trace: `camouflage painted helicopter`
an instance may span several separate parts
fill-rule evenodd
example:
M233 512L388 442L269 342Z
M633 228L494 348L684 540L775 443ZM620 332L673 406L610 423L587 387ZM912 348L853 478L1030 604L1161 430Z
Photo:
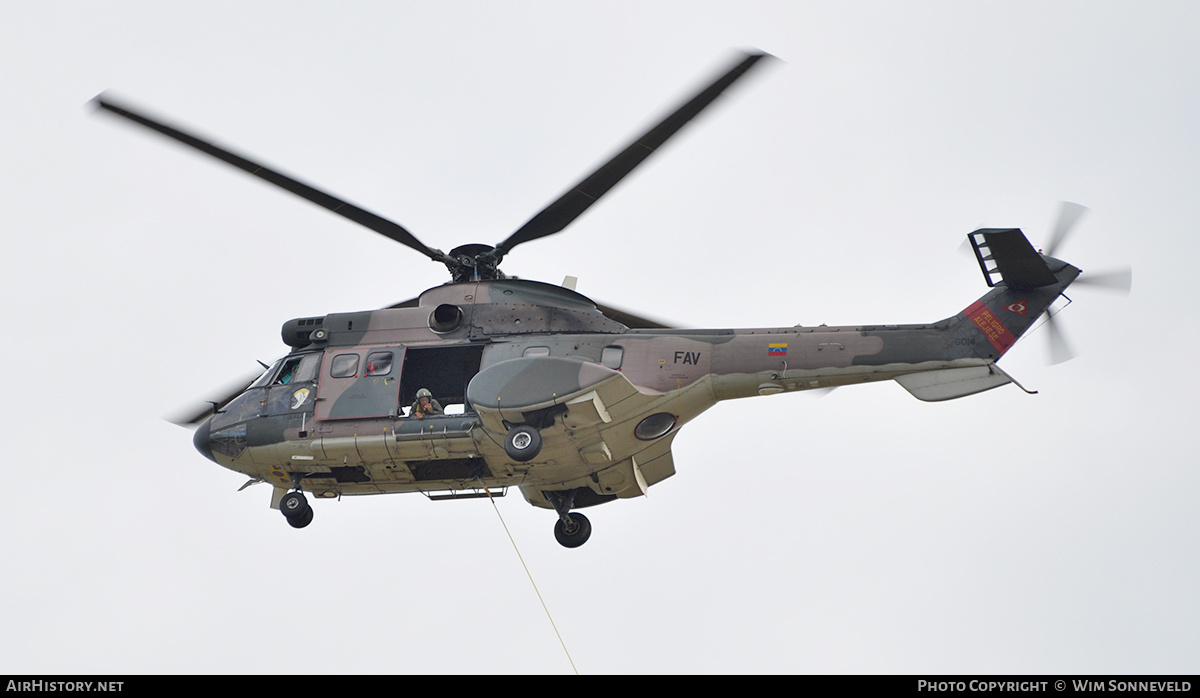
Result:
M282 338L291 351L247 386L185 420L195 424L194 446L211 461L273 486L272 503L296 529L309 525L314 513L303 492L319 497L420 491L432 499L479 498L516 486L530 504L556 511L555 537L563 546L578 547L590 537L591 522L574 510L641 494L676 472L670 447L681 427L721 400L894 379L921 401L948 400L1015 382L995 364L1081 273L1080 269L1034 249L1019 229L980 229L968 235L990 290L953 317L923 325L786 327L758 329L676 330L600 305L567 287L507 277L497 266L517 245L559 232L766 56L755 52L739 56L737 63L498 245L466 244L446 253L427 247L400 225L99 95L95 105L209 154L407 246L448 267L453 281L423 292L419 298L382 309L294 319L283 324ZM419 393L437 407L418 411ZM1053 237L1059 241L1070 226L1063 224Z

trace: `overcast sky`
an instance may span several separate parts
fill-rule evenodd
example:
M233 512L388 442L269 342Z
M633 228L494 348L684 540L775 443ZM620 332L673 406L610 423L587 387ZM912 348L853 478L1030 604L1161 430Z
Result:
M433 247L498 242L746 47L783 59L748 79L561 235L519 247L503 264L508 273L555 283L572 274L582 294L687 327L732 327L929 322L958 312L987 290L976 263L957 248L975 227L1019 227L1044 242L1062 199L1091 208L1059 255L1087 271L1134 265L1132 296L1079 290L1059 319L1079 358L1048 367L1043 329L1020 342L1001 365L1038 396L1010 387L948 403L924 404L893 383L721 403L685 428L674 442L676 474L641 498L587 510L595 531L585 547L568 551L553 541L554 514L528 506L515 489L498 503L580 672L1195 673L1200 667L1200 477L1195 456L1197 313L1193 299L1200 223L1200 7L1193 2L740 2L344 2L7 2L0 6L0 209L3 223L5 504L0 509L0 672L306 672L567 673L573 670L489 502L431 502L416 494L316 502L313 525L294 531L269 504L270 491L197 455L189 432L162 420L285 352L278 329L289 318L382 307L445 281L445 270L406 248L229 168L86 108L105 89L400 223Z

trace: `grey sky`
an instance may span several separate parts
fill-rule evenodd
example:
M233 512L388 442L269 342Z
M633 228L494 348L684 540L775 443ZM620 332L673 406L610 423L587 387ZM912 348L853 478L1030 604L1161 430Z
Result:
M956 313L986 290L975 261L955 251L973 228L1016 226L1043 242L1061 199L1092 208L1060 255L1086 271L1134 265L1131 297L1079 290L1060 319L1079 358L1048 368L1042 329L1021 342L1002 365L1038 396L1009 387L947 404L921 404L894 383L718 404L675 439L676 474L642 498L589 510L595 533L585 547L567 551L552 540L553 514L527 506L515 490L499 503L581 672L1195 672L1200 651L1200 531L1192 354L1200 341L1192 293L1200 211L1200 63L1195 46L1200 14L1195 3L481 3L211 2L188 8L162 3L9 2L0 7L2 274L7 309L6 502L0 509L0 670L8 672L570 672L570 668L490 504L392 496L316 503L314 525L296 532L268 505L269 491L196 455L188 432L160 419L285 352L278 331L285 319L388 305L446 280L442 266L231 169L84 108L105 89L403 224L433 248L500 240L746 46L783 59L739 87L563 234L518 248L503 264L507 273L553 282L577 275L582 294L691 327L927 322Z

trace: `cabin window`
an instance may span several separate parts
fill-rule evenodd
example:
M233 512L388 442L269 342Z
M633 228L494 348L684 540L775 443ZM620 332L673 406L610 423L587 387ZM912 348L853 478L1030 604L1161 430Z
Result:
M601 360L601 364L608 368L616 370L620 368L623 360L623 348L619 346L609 346L602 349Z
M367 359L365 376L375 376L388 375L392 372L393 362L393 353L388 351L368 353Z
M330 369L330 377L337 378L355 377L357 373L359 358L357 354L341 354L334 357Z

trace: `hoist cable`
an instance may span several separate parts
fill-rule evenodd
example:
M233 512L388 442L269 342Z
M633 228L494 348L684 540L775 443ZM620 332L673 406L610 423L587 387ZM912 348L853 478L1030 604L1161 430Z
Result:
M549 620L574 672L579 676L579 672L559 631L529 569L522 556L517 545L500 512L490 491L480 479L481 484L494 508L501 523L512 544L517 555Z

